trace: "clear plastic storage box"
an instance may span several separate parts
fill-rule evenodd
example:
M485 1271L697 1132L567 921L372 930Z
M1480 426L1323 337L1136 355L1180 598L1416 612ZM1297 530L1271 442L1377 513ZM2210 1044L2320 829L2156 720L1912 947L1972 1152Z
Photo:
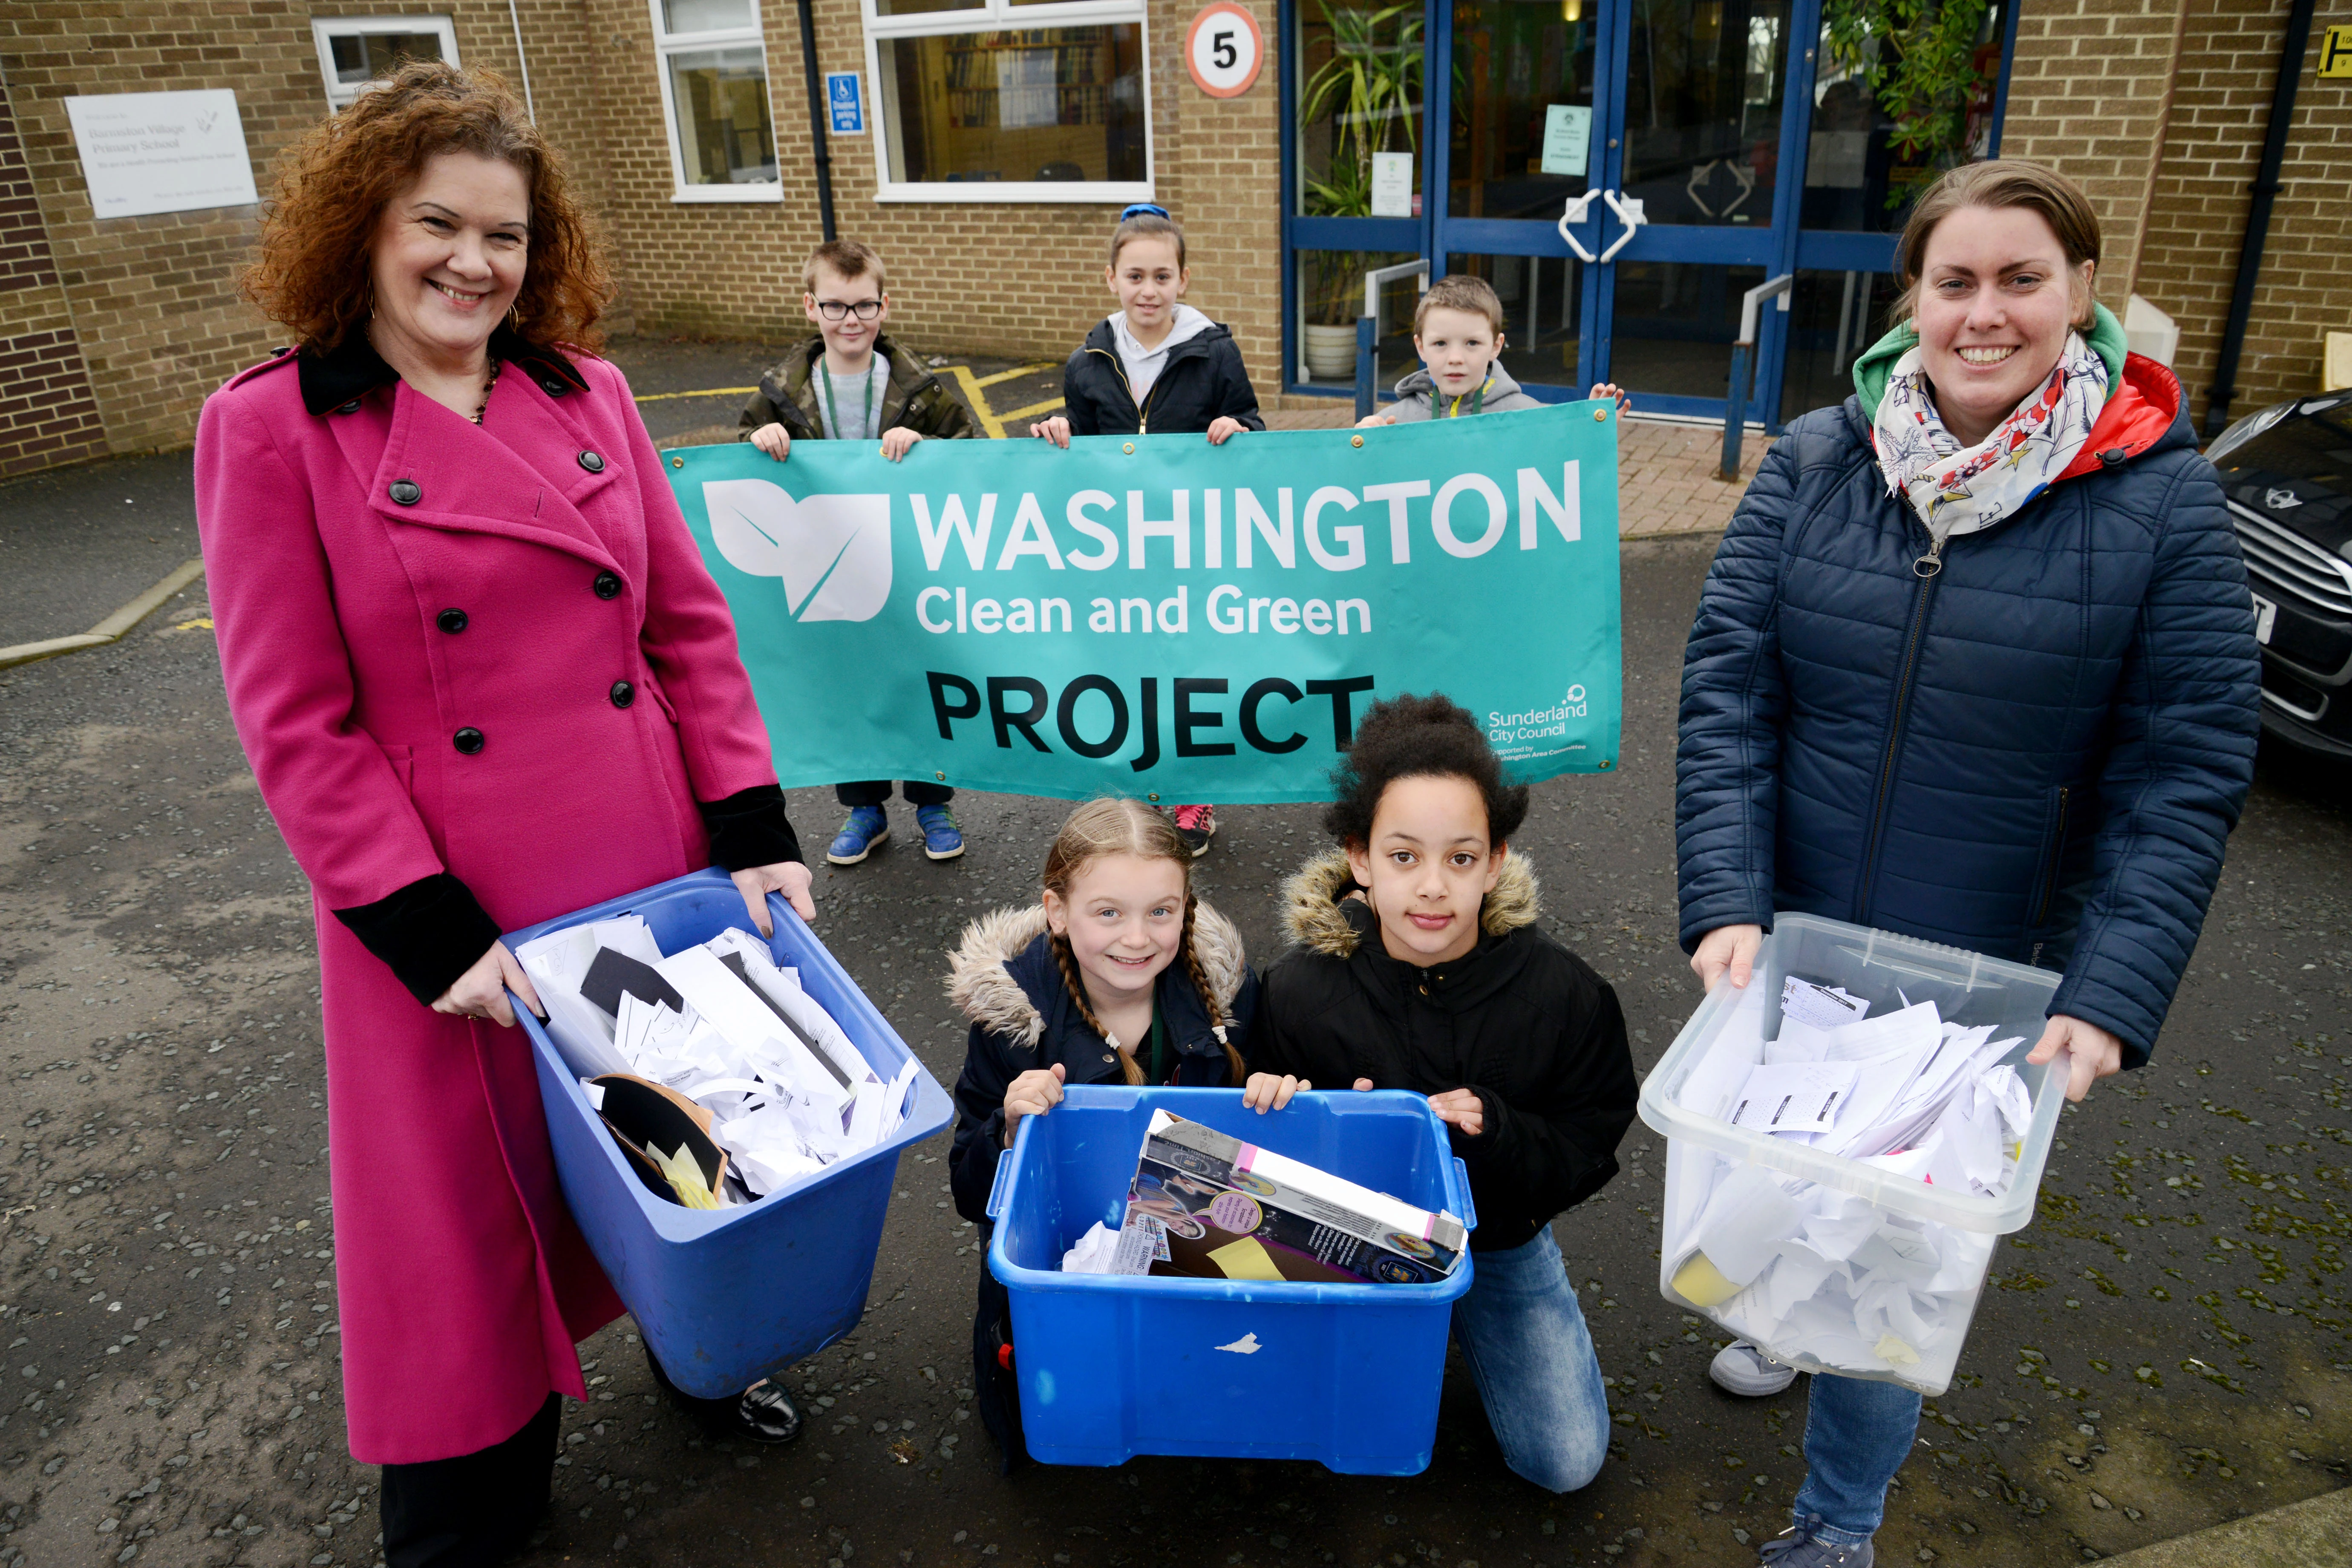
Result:
M1720 982L1698 1007L1640 1090L1641 1119L1668 1140L1660 1285L1665 1298L1758 1344L1776 1360L1807 1371L1894 1382L1936 1395L1948 1385L1999 1237L2028 1225L2066 1087L2063 1057L2042 1068L2024 1065L2061 975L1931 942L1801 914L1779 914L1744 991ZM1792 973L1871 1001L1874 1015L1932 1000L1947 1024L1997 1026L1994 1037L2023 1037L2011 1057L2032 1100L2032 1115L2004 1190L1994 1196L1941 1187L1719 1119L1780 1026L1782 978ZM1710 1203L1736 1197L1766 1221L1748 1227L1753 1253L1734 1274L1749 1275L1759 1257L1769 1259L1732 1294L1706 1305L1677 1289ZM1793 1239L1775 1237L1769 1216L1799 1208L1833 1220Z
M1050 1464L1112 1466L1139 1454L1317 1460L1339 1473L1412 1475L1431 1460L1453 1304L1472 1282L1474 1259L1466 1253L1450 1276L1428 1284L1348 1285L1061 1273L1062 1255L1097 1221L1118 1226L1152 1112L1158 1108L1474 1226L1466 1174L1425 1098L1400 1092L1306 1093L1263 1117L1244 1108L1239 1090L1073 1086L1051 1113L1023 1119L1013 1149L1002 1157L988 1209L996 1225L986 1264L1010 1293L1013 1363L1026 1446L1033 1458Z
M576 1223L662 1366L678 1387L696 1397L726 1397L798 1361L856 1326L863 1311L901 1151L943 1131L952 1114L950 1098L928 1071L919 1068L907 1095L903 1124L880 1142L754 1202L718 1210L694 1209L656 1197L631 1170L542 1025L518 1002L515 1010L531 1041L559 1182ZM563 927L635 913L644 918L665 954L707 941L725 929L751 929L742 897L726 873L702 871L509 934L509 948ZM771 895L772 955L779 965L797 968L802 988L829 1014L886 1083L911 1057L907 1046L782 899Z

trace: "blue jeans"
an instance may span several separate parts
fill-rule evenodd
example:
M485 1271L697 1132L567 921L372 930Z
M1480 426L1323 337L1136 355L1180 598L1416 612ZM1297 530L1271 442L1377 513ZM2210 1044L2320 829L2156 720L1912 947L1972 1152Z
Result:
M1794 1521L1801 1525L1813 1520L1817 1537L1836 1545L1858 1545L1869 1540L1883 1521L1887 1486L1910 1454L1923 1408L1920 1394L1893 1383L1817 1374L1811 1378L1804 1448L1810 1472L1793 1504Z
M1597 1475L1606 1457L1611 1417L1594 1348L1557 1245L1548 1226L1517 1249L1476 1253L1473 1285L1455 1304L1451 1327L1465 1351L1506 1463L1514 1473L1554 1493L1580 1489Z

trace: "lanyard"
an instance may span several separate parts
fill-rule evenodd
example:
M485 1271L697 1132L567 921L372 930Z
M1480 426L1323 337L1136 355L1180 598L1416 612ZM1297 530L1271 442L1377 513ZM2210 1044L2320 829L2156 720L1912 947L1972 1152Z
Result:
M1476 416L1482 409L1485 391L1491 384L1491 376L1481 384L1472 395L1470 416ZM1454 401L1448 417L1462 417L1460 412L1461 398L1457 396Z
M835 438L843 438L843 427L835 402L833 384L828 367L820 355L818 365L829 418ZM878 354L869 361L866 405L864 412L867 436L874 435L877 385L881 362Z

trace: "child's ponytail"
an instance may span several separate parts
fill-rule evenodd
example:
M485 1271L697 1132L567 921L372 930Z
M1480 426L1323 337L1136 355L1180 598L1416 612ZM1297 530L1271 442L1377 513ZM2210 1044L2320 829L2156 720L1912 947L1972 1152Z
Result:
M1111 1035L1093 1012L1067 937L1059 933L1050 933L1049 942L1066 988L1087 1026L1118 1053L1126 1082L1131 1087L1144 1084L1144 1075L1126 1045Z
M1213 1029L1228 1062L1232 1084L1239 1086L1247 1080L1243 1060L1228 1037L1227 1023L1194 945L1193 937L1198 898L1188 890L1184 920L1180 943L1179 957L1202 1000Z

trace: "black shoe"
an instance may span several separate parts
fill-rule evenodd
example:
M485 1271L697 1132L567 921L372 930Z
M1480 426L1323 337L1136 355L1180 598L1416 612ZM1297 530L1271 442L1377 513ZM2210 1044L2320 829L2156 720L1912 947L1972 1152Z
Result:
M714 1438L780 1445L793 1441L802 1430L802 1416L782 1384L765 1378L736 1396L708 1399L693 1396L676 1387L648 1348L646 1357L656 1381L674 1404L697 1419Z

